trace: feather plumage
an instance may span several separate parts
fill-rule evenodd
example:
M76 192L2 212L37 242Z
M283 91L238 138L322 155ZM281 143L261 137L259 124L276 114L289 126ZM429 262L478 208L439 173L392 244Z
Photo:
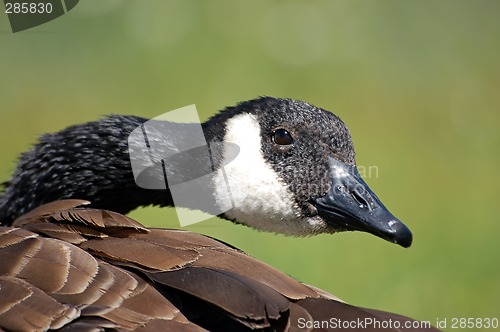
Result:
M2 302L0 306L0 327L14 330L44 330L64 327L79 330L114 328L128 330L174 329L180 331L225 330L232 331L256 329L298 331L299 318L310 321L337 318L344 320L368 317L387 320L412 321L408 318L393 314L351 306L324 292L303 284L234 248L208 237L186 231L162 229L148 229L131 219L113 212L85 208L80 206L86 202L62 200L39 208L17 219L11 227L0 227L0 291Z

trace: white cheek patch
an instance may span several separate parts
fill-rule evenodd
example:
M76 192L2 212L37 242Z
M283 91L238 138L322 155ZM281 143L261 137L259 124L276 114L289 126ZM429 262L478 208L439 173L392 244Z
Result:
M226 163L229 157L225 151L223 157L224 172L220 169L216 171L214 179L215 199L220 206L227 206L228 194L228 188L231 201L229 205L234 207L224 214L230 218L257 229L292 235L304 235L311 232L311 224L304 218L300 218L300 210L294 201L291 193L288 188L280 179L278 175L264 159L261 147L261 140L260 125L254 116L249 114L240 114L228 120L224 142L237 144L240 149L238 156L230 162Z

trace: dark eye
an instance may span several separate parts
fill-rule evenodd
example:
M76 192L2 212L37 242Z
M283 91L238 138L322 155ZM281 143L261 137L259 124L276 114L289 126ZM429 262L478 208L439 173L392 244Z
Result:
M273 136L273 142L279 145L289 145L293 143L293 139L290 133L285 129L281 128L274 131Z

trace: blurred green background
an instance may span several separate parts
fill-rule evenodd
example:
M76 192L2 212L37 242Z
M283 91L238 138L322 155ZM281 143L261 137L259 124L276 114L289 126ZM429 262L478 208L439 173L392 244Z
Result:
M435 323L437 318L466 317L500 317L500 219L499 215L500 119L500 2L496 1L209 1L163 1L85 0L64 16L39 27L12 34L5 13L0 13L0 180L9 179L19 153L29 148L40 134L113 113L152 117L195 102L204 120L222 108L263 94L301 99L335 112L347 123L354 138L359 166L376 166L379 174L365 179L394 214L414 231L414 245L406 250L364 233L350 233L301 239L266 234L214 218L188 228L222 239L304 282L320 287L351 303L396 312ZM143 208L131 214L147 225L178 227L173 209Z

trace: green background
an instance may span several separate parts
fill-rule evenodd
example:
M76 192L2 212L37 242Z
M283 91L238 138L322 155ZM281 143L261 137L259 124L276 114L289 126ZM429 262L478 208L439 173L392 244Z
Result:
M262 95L301 99L335 112L347 123L354 138L359 166L376 166L379 173L364 178L391 211L413 229L414 245L406 250L364 233L347 233L306 238L290 238L259 232L215 218L187 228L225 240L300 280L328 291L353 304L396 312L435 323L436 319L459 317L500 317L500 219L499 215L500 117L500 2L496 1L193 1L140 1L84 0L62 17L28 31L12 34L5 14L0 12L0 181L9 178L19 153L29 148L41 133L55 131L72 124L93 120L110 113L131 114L152 117L194 102L204 120L225 106ZM174 210L147 208L133 212L133 216L148 225L178 227Z

